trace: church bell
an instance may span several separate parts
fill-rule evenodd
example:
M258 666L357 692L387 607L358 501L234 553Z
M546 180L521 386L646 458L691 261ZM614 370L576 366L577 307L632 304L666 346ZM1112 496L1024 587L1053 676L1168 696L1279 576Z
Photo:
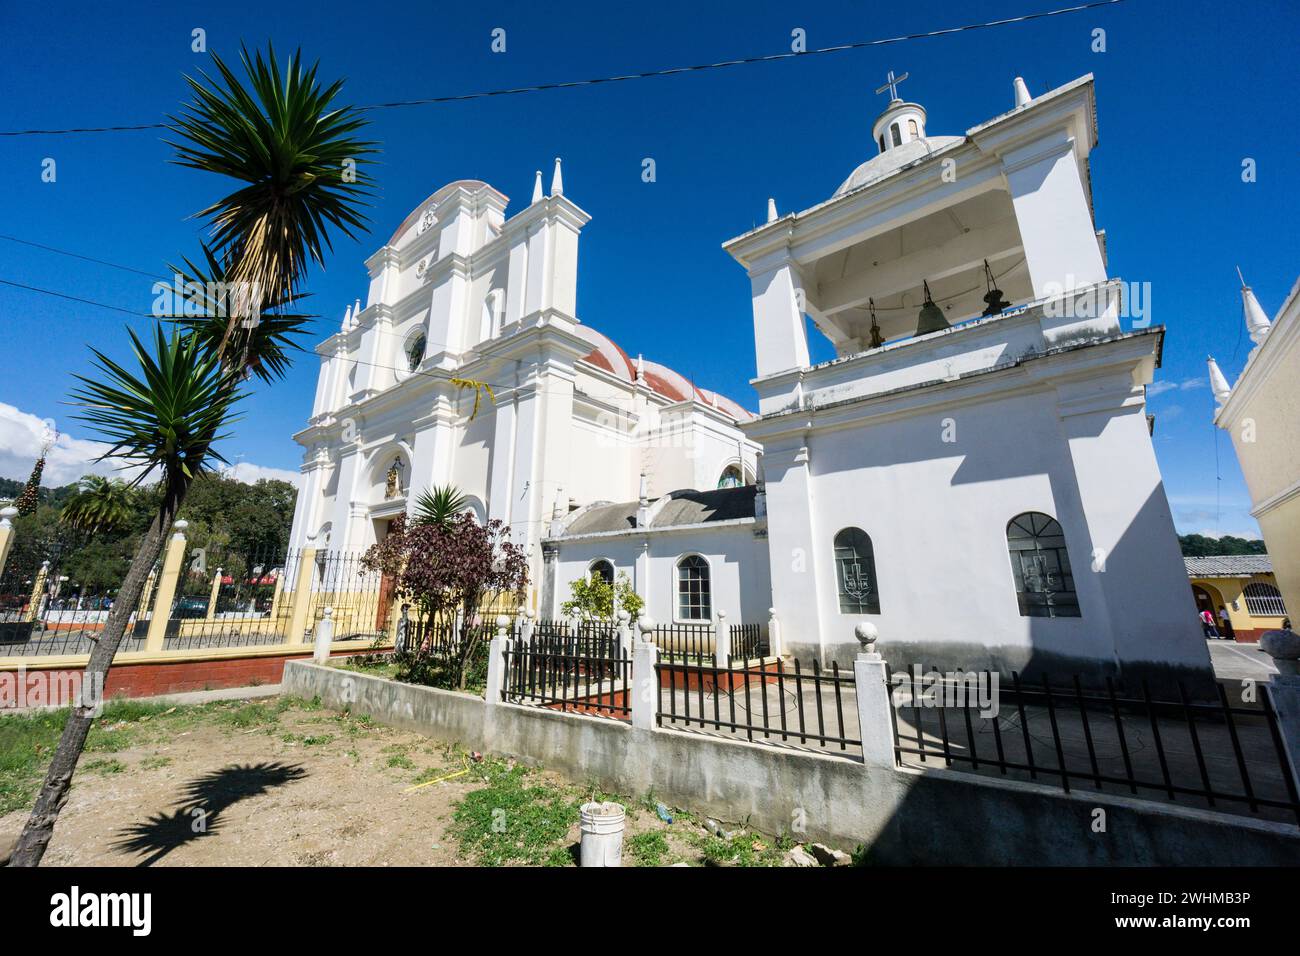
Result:
M923 282L924 292L924 303L919 313L916 334L918 336L950 328L950 324L946 319L941 309L933 301L927 282Z
M987 292L983 299L986 304L986 309L981 313L982 317L991 317L999 314L1006 309L1010 307L1010 303L1006 301L1001 290L996 287L989 263L986 258L984 265Z

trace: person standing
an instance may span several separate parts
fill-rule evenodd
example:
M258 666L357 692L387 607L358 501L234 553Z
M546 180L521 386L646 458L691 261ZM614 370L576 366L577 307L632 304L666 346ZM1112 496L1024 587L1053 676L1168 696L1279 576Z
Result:
M1231 640L1235 641L1235 632L1229 615L1225 606L1220 605L1218 611L1220 635L1225 639Z
M1207 639L1219 637L1216 627L1214 615L1209 608L1203 608L1200 613L1204 634Z

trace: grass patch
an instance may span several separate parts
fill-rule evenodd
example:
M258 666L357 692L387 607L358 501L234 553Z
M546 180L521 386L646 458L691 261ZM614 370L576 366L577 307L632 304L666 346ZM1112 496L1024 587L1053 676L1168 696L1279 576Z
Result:
M172 758L167 756L154 754L147 757L142 760L140 765L142 769L148 770L159 769L168 766L172 763Z
M407 770L413 769L415 765L413 760L404 753L395 753L388 758L387 762L387 766L391 768L397 768Z
M82 764L81 769L86 772L109 774L115 774L120 773L126 770L126 765L119 760L112 758L98 759L89 761Z
M457 807L452 818L451 830L464 853L483 865L498 866L513 864L555 866L572 864L572 859L566 841L569 828L577 820L580 801L568 792L541 782L523 766L509 767L501 760L489 760L472 767L472 774L486 785L468 794Z
M663 832L658 830L641 833L633 836L627 841L627 849L638 866L651 867L663 866L670 851L670 847L667 839Z

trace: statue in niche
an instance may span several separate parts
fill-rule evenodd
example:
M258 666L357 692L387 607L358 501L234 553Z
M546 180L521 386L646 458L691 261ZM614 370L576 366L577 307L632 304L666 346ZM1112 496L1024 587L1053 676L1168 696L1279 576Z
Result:
M386 499L391 499L397 497L402 493L401 480L401 459L399 458L394 460L386 475L386 484L385 495Z

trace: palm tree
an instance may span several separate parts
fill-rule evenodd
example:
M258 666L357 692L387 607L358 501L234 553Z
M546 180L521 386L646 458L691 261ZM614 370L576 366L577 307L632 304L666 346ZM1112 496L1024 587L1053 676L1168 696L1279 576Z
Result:
M137 482L154 471L161 471L164 490L161 504L141 542L86 667L83 687L102 687L148 573L162 551L164 540L189 486L208 461L221 458L212 448L236 395L226 387L226 375L217 358L202 351L196 338L173 332L169 338L158 325L152 355L133 331L128 329L139 372L132 372L93 349L99 374L93 377L77 376L83 385L71 395L84 412L78 416L106 437L111 445L103 457L114 457L139 467ZM84 695L73 707L32 812L12 856L11 866L37 866L51 837L94 716L95 702Z
M244 185L196 214L211 219L213 251L230 267L226 270L231 282L246 283L268 299L283 299L297 291L312 261L323 265L323 248L332 249L328 227L333 226L350 238L366 221L360 211L374 183L364 168L378 150L375 143L353 137L366 123L357 109L332 105L343 84L342 79L324 88L317 80L318 64L304 68L296 51L282 72L272 47L265 58L242 47L240 55L249 89L217 55L212 54L220 84L200 70L200 79L185 77L196 99L170 124L178 164L235 179ZM230 316L227 337L233 332L236 316Z
M141 466L139 478L161 469L163 490L154 519L141 541L86 668L87 686L101 688L168 531L195 477L221 457L212 449L245 380L252 375L268 382L282 376L289 363L285 352L307 319L283 310L296 298L311 261L321 262L331 226L348 236L365 221L359 212L372 183L362 168L376 147L353 136L365 123L356 109L334 105L342 81L323 88L316 78L317 66L304 69L296 53L281 72L273 51L253 59L244 48L241 57L250 90L214 55L223 84L186 78L196 97L171 127L180 164L240 180L245 185L199 213L210 218L214 244L204 248L205 270L187 262L188 271L253 289L230 313L177 319L170 339L158 328L153 356L131 335L140 373L135 375L95 351L100 373L73 394L86 411L81 417L109 439L108 456ZM93 718L93 701L81 701L72 710L28 822L11 857L10 866L38 866L52 836Z
M75 529L92 536L98 533L116 530L128 524L133 517L135 490L122 479L111 479L96 475L86 475L80 480L77 492L63 504L60 514L60 520Z
M433 525L445 527L458 515L469 508L469 499L451 484L440 486L435 486L420 493L415 504L414 525Z

